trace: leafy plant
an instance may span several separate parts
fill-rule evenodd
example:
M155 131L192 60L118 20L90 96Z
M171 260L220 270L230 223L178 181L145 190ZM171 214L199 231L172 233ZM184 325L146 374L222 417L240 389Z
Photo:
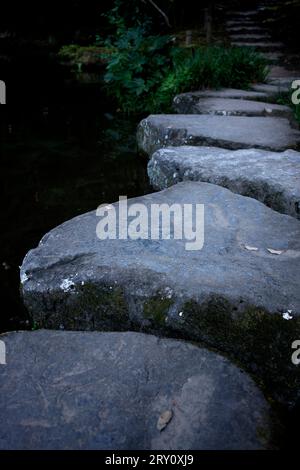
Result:
M118 33L114 41L110 39L105 41L105 46L112 50L109 55L102 55L107 61L106 72L104 78L107 88L109 94L113 95L116 99L120 108L126 113L138 112L143 109L147 101L147 96L151 96L164 78L171 66L171 55L170 51L171 43L171 38L167 36L146 35L143 25L124 30Z

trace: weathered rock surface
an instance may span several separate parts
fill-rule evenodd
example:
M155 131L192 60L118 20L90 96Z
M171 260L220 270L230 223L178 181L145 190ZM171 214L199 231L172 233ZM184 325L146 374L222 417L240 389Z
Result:
M42 330L35 332L21 332L2 335L7 347L8 363L0 369L1 392L0 397L1 428L0 449L103 449L132 450L147 449L262 449L270 446L272 430L272 414L269 406L251 378L223 357L207 350L184 342L136 333L58 332ZM168 409L173 416L161 433L157 428L158 418Z
M300 153L290 150L280 153L270 152L254 149L233 151L211 147L198 147L182 146L161 149L154 153L148 165L148 173L152 186L156 189L161 190L182 181L201 181L216 184L227 188L236 193L255 198L275 210L300 219Z
M200 146L212 146L236 150L243 148L260 148L273 151L280 151L290 148L297 149L300 145L300 132L290 126L287 119L266 117L224 116L218 116L187 114L170 115L152 115L141 121L138 127L137 141L140 152L150 156L158 149L168 146L193 145Z
M271 393L280 399L293 401L300 390L299 373L291 361L291 344L300 334L300 221L273 211L256 200L237 195L224 188L206 183L184 182L160 192L130 200L129 207L134 203L144 204L150 210L153 204L205 204L204 247L197 251L187 251L185 239L150 239L150 228L142 230L143 238L136 240L99 240L96 235L96 228L100 218L93 212L79 216L55 228L42 239L38 247L26 255L21 270L22 292L25 303L37 326L57 329L61 328L79 330L121 330L136 329L203 341L238 358L247 368L263 378ZM282 317L290 309L293 317L289 322ZM275 250L281 254L270 253L269 249ZM196 233L201 234L201 222ZM175 226L171 221L171 235ZM118 213L118 203L114 207ZM255 247L255 251L246 248Z
M263 101L269 98L269 94L259 91L258 92L234 89L223 88L219 90L209 89L198 91L183 93L176 96L173 101L173 105L177 110L179 106L183 109L182 113L186 113L190 106L195 103L200 99L208 98L227 99L239 99L259 101Z
M210 98L200 98L197 100L191 100L189 104L183 100L179 100L179 102L174 102L174 110L179 113L184 114L204 114L238 116L274 116L285 117L289 119L292 119L293 114L290 108L287 106L243 99Z

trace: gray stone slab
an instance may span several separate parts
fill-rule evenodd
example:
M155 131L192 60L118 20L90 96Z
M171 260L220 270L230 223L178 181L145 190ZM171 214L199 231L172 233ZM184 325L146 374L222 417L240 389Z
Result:
M176 96L173 101L173 107L177 110L181 109L182 114L188 113L188 109L190 109L193 104L198 102L199 99L206 98L234 99L239 99L259 101L264 101L268 100L270 95L267 93L259 91L259 92L243 90L226 88L222 88L218 90L212 89L206 89L202 90L183 93Z
M283 44L279 42L270 42L264 41L266 42L260 41L249 42L245 41L235 41L231 43L232 46L239 47L249 47L254 48L260 51L262 51L269 52L278 50L283 48Z
M251 85L251 90L259 92L266 93L270 98L274 98L279 95L283 93L287 93L291 90L290 86L286 83L275 84L271 84L267 83L268 84L259 84Z
M258 42L270 39L270 35L266 33L262 34L255 34L251 33L253 34L230 34L230 37L232 41L237 42L254 42Z
M7 346L7 365L0 368L1 393L0 398L1 427L0 449L55 449L149 450L156 449L174 450L205 449L262 449L270 447L273 424L270 407L251 378L228 360L215 353L188 343L133 332L121 333L57 332L43 330L35 332L20 332L1 335ZM160 416L167 411L171 419L163 430L158 429L157 424Z
M291 85L294 80L300 80L300 72L286 70L284 67L276 66L274 66L270 68L270 72L268 75L268 83L279 86L291 89Z
M281 153L277 153L254 149L233 151L211 147L198 147L182 146L161 149L154 153L148 164L148 173L152 186L156 189L161 190L182 181L201 181L216 184L227 188L236 193L255 198L275 210L300 219L300 153L290 150Z
M291 361L291 344L300 334L300 222L294 218L275 212L256 200L235 194L227 189L207 183L183 182L162 191L127 201L130 208L135 203L144 205L148 215L154 204L185 205L203 204L205 214L204 225L198 220L197 234L199 238L204 228L204 246L191 251L186 238L174 239L174 220L171 221L170 239L151 238L150 226L142 228L142 239L99 239L95 233L100 220L95 211L79 216L55 228L44 237L38 246L26 255L21 268L22 295L26 306L37 327L60 328L78 330L141 330L201 341L240 360L245 367L263 380L269 393L278 400L294 402L300 391L300 373ZM161 222L153 217L153 227L162 230ZM116 219L118 235L119 203L113 206L117 214ZM292 319L286 320L283 315L290 309ZM255 251L249 250L246 246L255 247ZM281 254L271 253L270 248Z
M258 12L259 11L255 10L239 11L241 10L237 11L230 11L226 14L231 18L232 17L242 17L240 18L251 17L249 16L253 17L258 16Z
M233 27L231 26L238 27L242 27L253 26L253 27L257 26L257 22L253 20L249 19L236 19L234 20L230 20L226 21L226 25L229 27Z
M229 26L225 29L230 33L236 33L234 34L245 33L243 32L250 34L263 34L267 33L268 30L259 26L252 25L248 26L250 25L246 26Z
M283 53L277 52L260 52L260 54L266 58L270 63L277 63L281 61L283 57Z
M197 100L191 100L189 107L186 102L181 100L178 103L174 102L174 110L179 113L196 114L205 114L231 116L273 116L284 117L292 120L293 114L291 108L287 106L258 101L239 99L213 98L201 98Z
M290 148L297 149L300 145L300 131L291 128L287 119L267 117L223 116L218 116L187 114L188 115L179 114L177 115L151 115L139 123L137 134L138 147L140 152L150 156L158 149L168 146L191 145L201 146L205 145L226 148L235 150L243 148L261 148L266 150L281 151Z

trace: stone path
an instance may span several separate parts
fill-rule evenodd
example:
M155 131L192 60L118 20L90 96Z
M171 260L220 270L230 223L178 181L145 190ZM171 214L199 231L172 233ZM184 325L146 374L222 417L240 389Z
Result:
M219 185L227 188L236 193L255 198L278 212L284 213L300 219L300 153L290 150L280 153L269 152L254 149L231 151L220 148L210 147L203 147L181 146L160 149L154 153L148 165L148 173L151 184L156 189L160 190L182 181L202 181Z
M173 335L205 342L240 359L244 365L272 382L272 392L284 399L295 399L296 390L285 385L300 379L299 375L290 360L292 340L300 335L300 222L294 218L275 212L254 199L243 197L217 185L197 182L183 182L162 191L130 200L127 205L144 204L149 214L154 204L205 204L204 247L201 240L201 226L197 228L199 236L197 250L191 252L186 238L174 240L175 225L171 224L171 239L151 239L150 226L143 228L143 238L135 240L99 240L95 234L99 218L94 211L74 218L48 233L37 248L27 254L21 269L22 288L24 301L37 326L56 329L105 330L118 330L137 329L167 335ZM292 319L288 321L283 316L288 310L292 312ZM119 219L119 205L115 204L117 223ZM153 219L154 229L160 224ZM267 352L270 347L272 351L271 357Z
M195 103L191 102L188 113L193 114L205 114L222 115L245 116L273 116L284 117L290 119L292 119L293 114L290 107L281 105L243 99L210 98L199 98Z
M139 124L137 135L137 139L139 151L149 156L162 147L183 145L210 146L216 146L234 150L241 148L259 148L274 151L282 151L289 148L294 149L300 148L300 131L292 128L287 119L268 117L224 116L200 115L191 114L185 115L151 115Z
M222 356L187 343L136 333L95 333L38 331L34 332L10 333L1 337L6 343L10 359L6 368L0 368L1 387L0 402L1 426L0 437L0 449L74 449L139 450L238 449L264 449L271 446L272 420L270 407L252 379Z
M149 227L143 227L137 239L99 239L96 234L99 218L95 211L77 217L52 230L26 255L21 268L21 288L24 301L36 326L57 330L89 330L84 332L48 331L4 335L11 363L1 370L0 411L5 423L0 434L0 448L15 448L192 449L252 449L269 447L271 443L270 409L251 379L229 361L234 361L257 378L269 398L290 407L300 400L300 371L291 361L292 343L300 337L300 289L299 152L290 149L300 149L300 131L291 125L289 109L272 102L291 85L292 76L279 64L280 70L273 68L267 84L253 84L251 91L229 89L192 92L174 97L174 109L179 114L148 116L138 127L138 146L149 158L148 172L152 185L161 191L128 201L128 208L143 207L151 216L156 238ZM249 46L259 45L272 60L279 62L283 49L257 21L258 10L232 12L227 23L228 31L234 41ZM178 211L185 211L185 204L204 204L203 224L197 227L194 219L192 228L197 235L197 247L188 235L179 238L179 226L173 218L170 224L170 239L160 239L160 220L152 219L152 208L165 203ZM227 355L229 359L190 344L191 339ZM119 228L119 203L108 208L109 215L116 213L117 233ZM183 340L161 339L157 336L174 336ZM121 333L132 329L139 333Z

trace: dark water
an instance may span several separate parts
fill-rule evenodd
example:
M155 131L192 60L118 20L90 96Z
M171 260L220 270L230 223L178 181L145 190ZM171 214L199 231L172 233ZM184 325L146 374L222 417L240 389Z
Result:
M31 327L28 317L19 295L19 267L27 251L36 246L41 237L52 228L66 220L84 212L94 209L101 203L116 201L121 194L131 197L147 193L146 162L137 155L135 138L136 122L114 112L114 105L106 98L101 81L101 72L77 75L60 66L46 49L32 46L14 50L12 55L0 62L0 79L5 80L7 89L7 105L0 106L1 120L1 185L3 192L1 199L1 239L0 282L2 311L0 317L0 332Z

